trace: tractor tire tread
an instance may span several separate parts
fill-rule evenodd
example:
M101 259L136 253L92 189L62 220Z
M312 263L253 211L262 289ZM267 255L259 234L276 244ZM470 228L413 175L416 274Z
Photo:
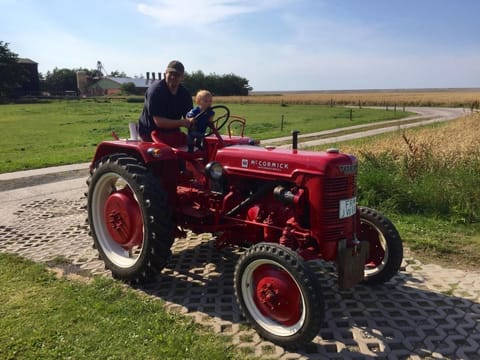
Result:
M375 210L367 207L359 206L360 214L373 223L383 234L387 243L389 258L385 268L378 274L365 278L362 282L363 284L374 285L380 285L391 279L393 276L397 274L401 266L403 259L403 247L401 238L399 232L390 220L386 216Z
M174 239L170 234L173 234L173 223L171 219L171 215L166 204L167 197L156 178L150 172L146 167L135 158L124 154L114 154L105 157L98 161L93 168L92 173L87 181L90 186L95 182L93 180L98 171L106 167L112 168L123 176L131 178L138 188L139 205L142 207L146 214L145 218L149 219L148 224L144 225L148 235L148 247L150 248L143 251L141 263L133 271L122 271L118 269L109 261L108 256L101 251L101 247L96 238L94 230L90 224L94 240L94 245L99 251L100 256L115 277L129 283L136 284L152 281L165 266L171 255L170 249Z
M244 317L248 319L262 336L267 339L283 346L285 349L294 350L311 341L318 333L324 318L325 306L321 288L316 276L306 263L292 250L282 245L275 243L259 243L249 248L240 258L236 265L234 275L234 290L238 305ZM242 272L242 267L248 259L253 257L253 259L262 257L277 261L281 264L289 267L291 273L295 277L304 285L304 294L309 297L309 303L314 304L315 310L311 312L308 326L288 338L284 338L274 335L270 336L262 327L254 325L255 323L240 300L242 295L238 285L240 273Z

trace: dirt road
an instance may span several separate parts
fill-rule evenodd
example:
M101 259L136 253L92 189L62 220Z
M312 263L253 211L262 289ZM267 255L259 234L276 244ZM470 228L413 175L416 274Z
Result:
M416 115L401 119L359 125L338 129L327 130L319 132L299 135L299 148L305 148L318 145L328 144L355 139L394 131L407 128L439 122L452 120L467 114L466 110L459 108L436 108L414 107L407 107L405 111L417 113ZM284 137L260 141L262 145L273 145L282 148L291 148L291 136Z

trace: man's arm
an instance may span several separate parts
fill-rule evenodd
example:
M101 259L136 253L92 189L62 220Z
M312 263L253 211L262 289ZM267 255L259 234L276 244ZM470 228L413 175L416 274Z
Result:
M155 124L158 128L167 129L174 129L182 127L184 127L188 128L190 123L187 119L171 119L163 117L157 116L153 116L153 121L154 119Z

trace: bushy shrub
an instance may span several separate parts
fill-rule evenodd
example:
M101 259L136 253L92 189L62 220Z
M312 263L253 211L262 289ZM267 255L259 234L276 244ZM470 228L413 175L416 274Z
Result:
M144 97L142 96L130 96L126 98L126 102L129 103L143 103L144 101Z
M472 157L468 160L465 159L454 164L445 164L442 159L437 158L429 154L418 154L414 157L407 154L399 159L391 154L386 152L378 154L368 153L362 154L358 179L359 187L359 202L364 205L407 214L423 214L436 216L456 222L471 223L480 221L480 167L480 157Z

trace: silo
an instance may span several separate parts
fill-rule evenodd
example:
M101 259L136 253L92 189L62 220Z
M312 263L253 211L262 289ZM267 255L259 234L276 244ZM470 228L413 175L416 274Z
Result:
M77 71L76 73L77 87L80 94L80 95L84 95L86 94L87 86L88 86L87 75L86 71Z

